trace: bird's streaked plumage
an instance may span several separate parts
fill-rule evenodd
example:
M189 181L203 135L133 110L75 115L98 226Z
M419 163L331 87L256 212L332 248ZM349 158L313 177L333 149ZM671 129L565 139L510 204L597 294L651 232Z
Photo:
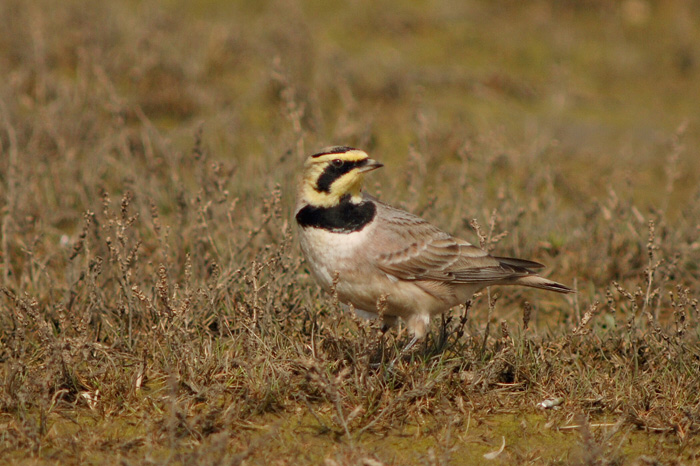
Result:
M341 302L352 304L362 317L378 317L378 301L384 301L382 318L385 324L393 325L398 317L403 319L411 332L419 339L426 334L431 318L469 300L476 291L490 285L521 285L564 293L573 292L570 288L537 275L536 271L544 266L539 263L521 259L492 256L482 249L443 231L419 217L381 202L362 191L363 179L366 173L382 166L363 151L344 146L335 146L310 156L305 163L295 217L298 225L301 248L313 276L326 291L330 292L336 279L336 292Z

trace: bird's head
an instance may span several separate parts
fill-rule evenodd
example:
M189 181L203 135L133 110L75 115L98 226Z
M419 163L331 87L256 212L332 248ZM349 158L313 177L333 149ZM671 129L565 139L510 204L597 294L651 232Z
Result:
M301 194L306 202L321 207L330 207L338 204L343 196L350 195L352 202L361 203L361 191L364 174L375 169L382 167L382 164L370 158L364 151L344 146L333 146L325 149L318 153L311 155L305 162Z

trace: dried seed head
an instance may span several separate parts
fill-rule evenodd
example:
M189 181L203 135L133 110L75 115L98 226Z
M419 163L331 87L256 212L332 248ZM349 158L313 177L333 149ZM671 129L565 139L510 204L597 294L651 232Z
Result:
M510 334L507 322L506 320L501 320L500 324L501 334L502 338L505 340L510 340Z
M383 317L388 307L388 296L387 294L383 294L377 299L376 306L377 311L379 318Z
M532 305L527 301L525 301L523 305L523 327L526 331L529 327L529 322L531 318Z

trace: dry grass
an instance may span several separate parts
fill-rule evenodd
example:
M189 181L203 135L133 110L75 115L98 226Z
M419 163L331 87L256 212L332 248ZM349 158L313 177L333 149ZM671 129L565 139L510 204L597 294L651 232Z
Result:
M534 2L526 7L510 2L357 3L353 5L278 1L259 6L222 2L64 2L1 0L0 69L4 69L0 97L0 462L23 464L483 464L693 464L700 456L700 276L699 103L700 11L686 2ZM388 166L370 180L370 190L486 247L547 263L554 278L579 288L572 298L521 289L493 289L435 324L425 344L390 368L387 363L407 340L405 333L390 334L382 344L375 324L359 321L314 285L296 247L291 218L295 182L304 154L334 142L365 148Z

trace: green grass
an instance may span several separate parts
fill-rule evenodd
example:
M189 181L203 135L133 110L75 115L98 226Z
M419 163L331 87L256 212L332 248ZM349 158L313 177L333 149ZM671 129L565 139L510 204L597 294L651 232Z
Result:
M286 2L162 1L97 3L0 0L0 254L0 464L566 464L599 465L693 464L700 456L700 310L700 189L699 141L700 11L688 2L434 1ZM380 339L377 324L360 321L320 291L308 273L297 246L292 218L297 177L306 154L333 143L361 147L387 166L367 179L369 191L475 243L480 240L472 225L480 225L485 248L546 263L548 276L579 289L573 297L522 289L495 288L433 323L431 334L413 353L388 366L409 337L401 330ZM540 409L539 402L562 399L556 408ZM499 450L504 439L505 449L491 461L482 455Z

